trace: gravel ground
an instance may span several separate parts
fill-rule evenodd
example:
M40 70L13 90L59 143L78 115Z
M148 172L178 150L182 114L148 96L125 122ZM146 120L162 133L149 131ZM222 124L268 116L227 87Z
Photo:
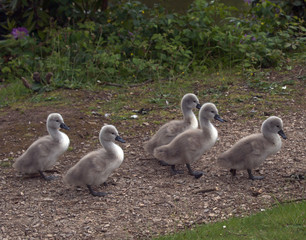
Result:
M262 121L255 118L243 121L228 111L220 115L229 122L224 123L214 122L220 138L212 149L203 155L200 161L193 164L193 169L205 171L200 180L190 176L184 166L177 167L184 170L184 174L172 176L169 167L161 166L143 151L143 144L160 125L151 123L159 117L157 111L150 112L145 123L137 125L132 121L110 122L103 116L85 113L86 102L99 98L105 99L109 96L103 92L67 91L73 101L72 105L29 107L22 109L9 107L1 109L0 120L0 139L1 143L0 158L1 167L0 182L0 239L148 239L161 234L176 232L185 228L190 228L199 223L207 223L235 216L245 216L270 207L277 202L292 201L305 198L305 178L306 173L305 154L305 110L302 105L297 107L293 101L283 103L292 105L291 111L283 115L280 107L274 114L282 118L284 123L284 131L289 139L283 141L281 152L268 158L254 173L265 176L264 180L252 181L248 179L246 171L238 171L236 177L232 177L228 170L219 168L216 163L217 156L227 149L239 139L245 136L259 131ZM107 185L95 189L112 193L104 197L94 197L89 194L87 189L70 189L63 184L61 176L86 153L99 147L98 133L104 122L116 125L121 136L126 140L125 144L120 144L125 154L124 162L109 178ZM71 147L59 160L53 170L58 179L48 182L38 177L22 176L11 167L12 162L38 137L46 134L45 126L46 116L52 112L60 112L71 130L66 132L70 138Z

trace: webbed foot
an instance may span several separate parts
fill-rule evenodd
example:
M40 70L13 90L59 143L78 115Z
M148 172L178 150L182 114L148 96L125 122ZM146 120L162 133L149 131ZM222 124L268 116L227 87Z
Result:
M201 171L194 171L192 175L197 179L203 176L204 173Z
M254 180L261 180L265 178L262 176L254 176L251 171L251 169L247 169L248 175L249 175L249 179Z
M41 176L44 180L49 181L53 180L59 177L55 176L50 175L52 176L47 176L41 171L39 171L40 176Z
M191 168L190 164L186 164L186 166L189 172L189 174L193 176L197 179L201 177L204 173L201 171L193 171Z
M236 169L230 169L230 171L232 175L232 176L236 176Z
M93 191L91 186L89 185L87 185L87 186L89 190L91 195L92 194L94 196L102 197L107 195L108 194L110 193L101 192L97 192Z
M184 171L182 170L177 170L175 169L175 165L171 165L171 171L173 175L179 174L183 174Z

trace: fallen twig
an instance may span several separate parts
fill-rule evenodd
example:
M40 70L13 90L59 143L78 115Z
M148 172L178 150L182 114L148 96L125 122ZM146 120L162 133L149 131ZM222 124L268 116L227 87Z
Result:
M218 189L215 187L213 188L209 188L197 190L192 193L196 194L201 193L205 193L215 191Z
M306 199L306 198L297 198L299 199L287 200L284 201L277 199L277 202L271 205L273 206L281 204L284 204L296 202L305 201Z
M174 208L175 208L175 205L173 203L166 201L161 202L155 203L158 205L167 204Z
M149 158L139 158L139 160L154 160L156 158L151 158L153 157Z
M226 230L228 233L238 236L247 236L247 234L240 234L236 233Z
M129 84L131 85L122 84L112 83L106 82L105 85L113 86L118 87L136 87L144 85L148 83L153 82L153 79L150 79L146 81L138 84Z
M188 227L190 227L197 224L202 224L203 222L202 221L205 217L206 216L202 216L198 218L190 224L188 224Z

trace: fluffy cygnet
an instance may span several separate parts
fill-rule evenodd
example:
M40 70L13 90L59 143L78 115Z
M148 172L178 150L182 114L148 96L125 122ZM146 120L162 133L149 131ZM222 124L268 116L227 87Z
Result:
M263 176L253 176L251 170L257 167L269 156L278 152L281 148L282 143L280 136L285 139L287 138L283 130L283 123L281 119L275 116L271 116L263 122L261 129L261 133L255 134L250 135L241 139L236 143L228 150L219 156L218 160L219 164L223 167L230 168L230 171L234 177L236 174L236 170L246 169L248 173L250 179L254 180L257 179L263 179Z
M96 192L92 190L92 186L97 186L105 183L110 174L122 164L124 157L123 149L114 143L116 140L123 143L125 142L118 134L117 129L112 125L107 125L102 127L99 135L99 139L101 144L103 148L91 152L84 156L76 165L69 169L67 173L64 177L64 181L69 185L76 186L87 186L90 192L94 196L104 196L108 193L102 192Z
M196 95L189 93L184 95L181 101L181 108L183 115L183 120L173 120L163 125L156 133L144 146L144 148L148 153L153 155L154 149L160 146L165 145L169 143L179 134L190 128L194 129L198 128L198 123L197 119L192 110L196 108L200 109L201 106L198 99Z
M190 166L191 163L200 159L204 152L210 149L215 143L218 137L218 133L217 130L210 121L214 119L224 122L225 121L218 116L218 111L216 107L213 103L205 103L201 108L199 114L200 129L190 129L183 132L173 139L169 144L159 147L154 150L154 155L157 159L162 160L171 166L172 172L175 174L180 172L175 169L175 164L186 164L187 167L190 174L196 178L200 178L203 174L203 172L197 172L192 170Z
M61 115L57 113L53 113L48 116L46 125L49 135L44 136L35 141L19 158L18 157L13 165L13 167L17 170L22 173L30 174L35 173L39 173L46 180L50 180L54 179L54 176L45 176L43 172L49 169L54 166L59 156L63 154L69 147L70 141L67 135L58 129L61 128L68 130L69 129L65 124Z

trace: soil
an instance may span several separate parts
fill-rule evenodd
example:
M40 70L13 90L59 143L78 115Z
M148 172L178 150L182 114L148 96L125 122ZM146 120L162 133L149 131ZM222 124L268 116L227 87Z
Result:
M284 124L284 131L289 139L283 141L281 152L268 158L254 173L266 177L260 181L249 180L246 171L238 171L236 177L232 177L228 169L223 169L217 166L216 161L218 155L227 149L240 138L259 131L263 119L254 118L241 120L237 115L229 111L219 114L228 122L222 123L214 121L220 138L212 149L204 154L201 160L192 164L193 170L204 170L204 175L198 179L190 176L183 165L177 168L184 170L184 174L172 176L169 167L162 166L143 151L143 143L161 126L153 121L162 119L154 109L146 115L146 121L140 124L135 120L112 120L100 114L88 114L88 103L97 99L102 102L111 100L109 94L102 90L98 92L61 90L69 104L50 105L2 108L0 116L0 140L1 144L0 159L1 166L0 183L0 239L147 239L168 233L177 232L186 228L191 228L198 224L214 222L234 216L244 216L264 210L279 202L294 201L305 199L305 177L306 173L305 154L305 104L296 103L294 99L284 99L283 105L291 106L285 115L280 105L273 114L282 117ZM88 188L72 189L63 184L61 176L83 156L90 151L99 148L98 133L103 123L114 124L127 143L119 145L124 149L125 159L121 166L109 177L107 186L94 187L95 190L112 192L105 197L95 197L89 194ZM19 156L38 137L46 134L45 123L47 117L50 112L60 112L71 130L66 132L71 141L69 150L59 159L51 174L58 176L57 180L45 181L40 176L22 176L11 167L14 159ZM181 118L181 113L177 112L176 118ZM292 79L298 81L295 74ZM295 71L300 72L301 68Z

